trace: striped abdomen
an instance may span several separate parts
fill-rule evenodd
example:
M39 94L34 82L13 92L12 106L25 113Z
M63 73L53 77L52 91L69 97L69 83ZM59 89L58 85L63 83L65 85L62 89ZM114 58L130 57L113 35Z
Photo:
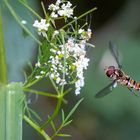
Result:
M136 90L140 90L140 83L137 82L129 77L127 80L126 86L129 88L135 89Z

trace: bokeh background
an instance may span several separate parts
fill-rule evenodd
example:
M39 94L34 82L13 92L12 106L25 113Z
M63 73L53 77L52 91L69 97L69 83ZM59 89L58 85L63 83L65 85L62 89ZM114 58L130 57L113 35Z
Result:
M109 52L108 47L108 42L111 41L115 43L119 50L121 63L125 72L137 81L140 81L140 0L81 0L79 1L75 0L71 0L72 3L77 6L75 11L77 16L96 6L99 9L91 15L91 26L93 33L91 41L97 48L92 49L88 49L88 55L90 58L90 64L88 69L85 74L85 86L79 96L75 96L72 92L67 96L68 104L62 106L67 113L80 98L84 97L84 100L73 116L74 121L72 125L65 129L64 132L71 134L73 136L65 139L74 140L129 140L140 140L140 97L133 96L126 87L119 86L110 94L100 99L95 99L94 95L111 81L104 75L104 66L115 65L114 59ZM30 61L33 65L36 61L37 51L37 45L30 36L26 35L1 1L3 9L3 20L5 43L7 61L9 82L24 81L23 71L29 72L28 64ZM55 106L55 100L51 100L40 96L37 99L28 92L30 106L45 120L47 115L51 113ZM20 15L22 19L28 22L27 26L33 32L32 24L35 19L17 0L10 0L10 3L18 14ZM33 129L24 122L23 140L35 139L38 140L43 140L43 138L37 134ZM45 79L33 87L33 88L44 91L53 89L52 88ZM40 4L40 1L29 0L30 5L42 15L43 15ZM43 0L46 6L55 1L49 0ZM56 140L60 140L65 138L56 138Z

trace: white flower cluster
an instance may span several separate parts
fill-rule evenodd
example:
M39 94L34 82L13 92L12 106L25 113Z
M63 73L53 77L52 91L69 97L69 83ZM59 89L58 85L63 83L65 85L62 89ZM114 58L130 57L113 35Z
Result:
M89 38L88 33L88 31L84 31L85 33L84 39L77 41L75 38L71 37L67 39L66 44L62 45L60 45L56 48L53 48L49 50L53 53L52 54L50 57L48 62L51 67L50 70L50 77L56 81L56 84L61 85L68 84L72 81L71 77L75 77L75 89L76 87L75 93L76 95L80 94L81 87L85 86L84 85L84 77L83 73L85 69L87 69L88 64L89 60L90 59L86 58L86 51L85 49L87 38ZM66 63L65 70L64 69L64 55L66 59ZM63 79L63 74L64 70L67 78L65 79ZM82 33L79 34L81 39L82 36L83 37Z
M75 83L75 93L76 95L80 94L81 87L85 86L84 85L84 70L87 69L88 64L89 60L86 56L86 51L85 49L87 41L91 38L91 29L86 30L82 28L73 32L73 29L72 32L69 28L69 32L65 31L64 37L62 40L61 31L62 30L55 30L55 27L53 31L54 32L50 32L51 38L50 40L46 40L48 41L50 46L45 46L50 48L48 50L49 52L45 55L49 55L49 59L47 56L47 60L43 60L44 64L42 66L42 62L41 60L37 62L35 66L39 69L39 70L35 77L37 79L43 78L45 76L46 72L44 71L46 67L50 70L46 73L50 75L50 76L56 83L59 88L63 85ZM62 17L67 18L72 17L73 13L73 9L71 8L72 4L68 1L65 1L57 0L55 4L51 4L48 9L52 11L50 17L53 18ZM47 38L49 25L50 26L52 26L51 23L47 23L46 19L41 19L40 22L36 19L33 25L33 26L37 28L38 30L38 34L43 36ZM66 42L63 45L62 42ZM47 20L49 21L53 20L51 19L52 20Z
M76 87L75 93L76 95L80 94L81 87L85 86L84 85L84 78L83 71L85 68L86 70L88 65L89 59L87 58L83 55L81 56L80 56L79 60L76 62L75 63L76 68L77 72L77 77L78 79L75 83L75 89Z
M68 18L72 16L73 14L73 9L71 7L72 5L69 1L64 3L63 1L59 0L57 0L55 4L51 4L48 9L52 11L51 15L49 15L53 18L56 18L60 16L63 17L68 17Z
M55 18L59 16L64 17L68 17L66 18L72 17L73 13L73 9L71 8L72 4L68 1L69 2L64 2L60 0L57 0L55 4L51 4L48 9L52 11L52 12L50 16L50 17ZM46 31L48 31L48 27L50 26L50 23L48 23L47 24L46 19L41 19L40 23L38 20L35 20L34 24L33 22L33 27L36 27L38 30L38 34L43 36L44 37L48 38L47 37Z
M42 36L46 37L46 31L48 31L48 27L51 25L48 23L46 23L46 19L41 19L40 23L38 20L35 20L34 25L33 23L33 27L36 27L38 30L38 34L40 35L44 35Z

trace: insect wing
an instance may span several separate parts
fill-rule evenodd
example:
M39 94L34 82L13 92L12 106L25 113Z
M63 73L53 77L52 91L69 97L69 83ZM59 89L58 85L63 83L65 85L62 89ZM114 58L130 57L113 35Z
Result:
M116 45L111 42L109 42L109 48L112 55L114 57L119 68L121 69L122 67L119 60L119 53Z
M95 98L100 98L107 95L108 94L117 86L117 83L115 79L113 82L112 82L101 90L95 95Z

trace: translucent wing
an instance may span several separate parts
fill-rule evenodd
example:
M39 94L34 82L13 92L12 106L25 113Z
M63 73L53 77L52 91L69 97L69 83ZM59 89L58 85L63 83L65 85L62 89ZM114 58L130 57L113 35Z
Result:
M95 93L95 98L100 98L108 94L115 88L117 83L115 79L113 82L112 82L101 90L96 94Z
M116 45L111 42L109 42L109 48L112 55L114 57L119 68L121 69L122 67L119 60L119 53Z

